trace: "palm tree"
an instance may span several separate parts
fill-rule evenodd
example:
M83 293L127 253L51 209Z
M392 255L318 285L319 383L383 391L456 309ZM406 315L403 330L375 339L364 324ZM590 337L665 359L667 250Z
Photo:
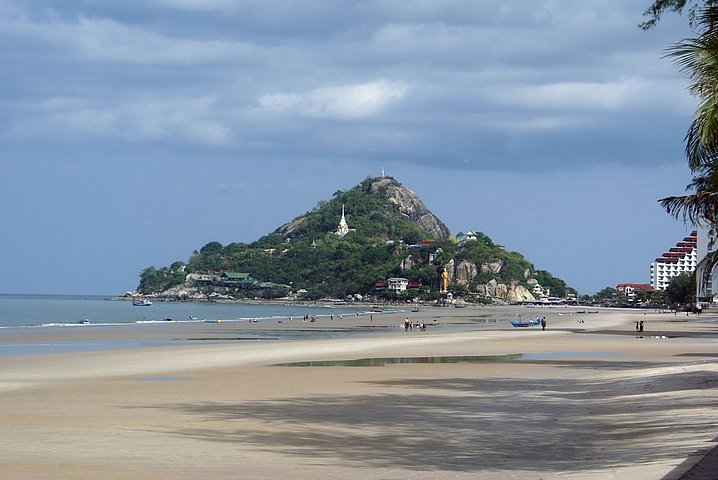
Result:
M683 40L669 49L666 56L672 57L683 72L687 73L691 81L690 91L698 100L698 107L685 138L685 153L694 179L686 188L695 192L687 195L667 197L658 201L674 218L680 218L695 225L718 226L718 6L707 0L705 5L695 14L693 26L698 33L698 37ZM704 296L713 271L718 264L718 250L706 255L697 266L693 279L698 288L698 296Z
M690 92L700 101L692 123L685 138L686 146L685 151L689 166L693 175L693 181L686 187L696 192L689 195L668 197L659 200L660 204L673 216L687 220L694 224L704 221L714 224L718 223L718 6L707 6L698 14L696 25L700 33L698 37L683 40L669 49L667 56L672 57L683 72L687 73L691 81Z

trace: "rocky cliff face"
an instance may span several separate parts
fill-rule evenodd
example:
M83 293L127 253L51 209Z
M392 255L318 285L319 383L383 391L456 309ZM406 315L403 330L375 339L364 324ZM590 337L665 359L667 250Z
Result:
M524 301L532 301L536 299L527 288L515 281L507 283L501 283L494 278L484 284L471 285L478 272L484 273L499 274L504 264L499 260L484 263L479 266L466 260L463 260L457 264L453 258L445 266L450 281L466 286L471 286L473 292L483 296L488 296L501 299L508 303L514 303Z
M397 206L401 214L414 222L422 228L437 237L443 239L448 239L450 236L450 232L447 226L437 217L428 210L422 201L415 192L399 184L394 180L390 178L378 178L369 186L369 192L375 194L384 191L388 197L388 202Z

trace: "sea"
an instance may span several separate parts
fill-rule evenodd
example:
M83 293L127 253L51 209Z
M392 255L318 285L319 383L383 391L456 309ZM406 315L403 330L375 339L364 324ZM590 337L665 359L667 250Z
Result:
M235 321L286 319L291 315L299 320L305 315L321 317L344 315L367 314L370 309L366 306L354 307L344 306L288 304L219 303L209 302L154 302L148 306L134 306L130 300L114 300L108 296L52 295L26 295L0 294L0 329L7 328L69 327L93 325L113 325L136 324L165 322L168 318L178 322Z
M3 341L3 333L19 329L65 329L134 326L141 329L143 325L165 323L169 320L180 323L244 322L257 321L259 327L266 325L268 330L256 329L258 337L278 339L284 336L295 338L304 334L292 331L284 333L268 327L291 317L300 321L305 315L326 318L333 316L369 314L371 309L366 306L283 304L226 303L202 302L154 302L148 306L134 306L130 300L118 300L108 296L84 295L30 295L0 294L0 356L20 354L50 353L83 350L100 350L132 346L154 345L158 341L111 341L99 342L95 340L29 344Z

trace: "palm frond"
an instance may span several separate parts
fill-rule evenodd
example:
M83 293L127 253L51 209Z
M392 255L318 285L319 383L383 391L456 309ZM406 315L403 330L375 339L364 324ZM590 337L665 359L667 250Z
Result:
M695 225L700 222L718 223L718 192L701 191L691 195L666 197L658 201L662 207L666 209L668 213L677 219L681 219Z

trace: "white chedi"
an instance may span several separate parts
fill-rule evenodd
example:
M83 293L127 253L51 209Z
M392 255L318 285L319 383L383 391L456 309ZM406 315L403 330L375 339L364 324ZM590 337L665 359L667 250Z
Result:
M346 221L345 214L344 205L342 205L342 214L341 219L335 233L340 236L345 236L350 230Z

